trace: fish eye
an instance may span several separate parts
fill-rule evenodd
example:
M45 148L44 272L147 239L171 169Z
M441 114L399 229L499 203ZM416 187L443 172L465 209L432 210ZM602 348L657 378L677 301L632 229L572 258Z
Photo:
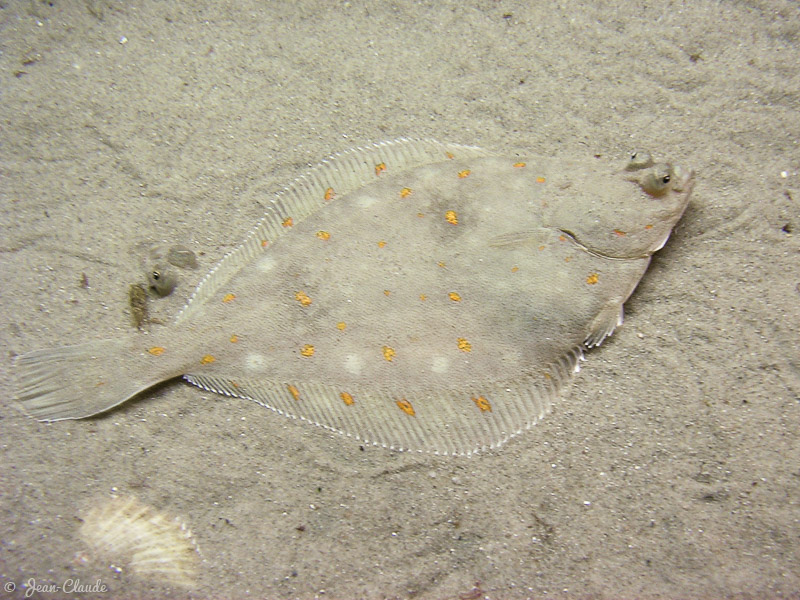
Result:
M630 157L625 169L628 171L637 171L651 166L655 163L651 154L645 151L639 150L635 150L631 152Z
M152 266L147 272L148 283L150 287L158 296L163 297L171 294L177 285L178 281L177 275L167 266L161 263Z
M657 196L664 194L671 188L672 176L672 168L670 164L662 163L649 168L647 172L643 173L640 182L642 189L650 195Z

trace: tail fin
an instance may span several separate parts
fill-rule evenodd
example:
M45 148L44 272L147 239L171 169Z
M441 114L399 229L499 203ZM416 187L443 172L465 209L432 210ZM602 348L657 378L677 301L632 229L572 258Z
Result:
M42 421L53 421L88 417L111 409L151 386L178 375L151 368L152 364L138 364L145 360L141 350L135 351L129 339L90 342L79 345L35 351L17 357L15 362L16 372L16 399L30 416Z

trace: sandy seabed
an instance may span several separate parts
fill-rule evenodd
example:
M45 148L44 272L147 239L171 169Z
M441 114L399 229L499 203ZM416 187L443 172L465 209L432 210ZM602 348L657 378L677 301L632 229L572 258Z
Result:
M0 284L2 288L0 402L0 580L8 597L63 598L68 580L85 582L84 598L800 598L800 150L800 10L794 1L592 2L406 2L140 2L32 0L0 4ZM626 307L626 322L587 362L548 419L504 447L469 459L391 453L285 420L252 403L218 397L175 381L97 419L42 424L25 417L13 403L12 357L34 349L120 335L129 329L127 286L142 280L144 248L153 242L182 243L198 253L202 268L184 274L176 295L152 303L153 316L168 322L206 271L241 241L275 191L329 154L368 142L410 136L477 145L508 154L622 157L636 146L696 169L694 200ZM130 496L189 523L202 554L195 585L187 590L91 559L78 531L87 511L113 494Z

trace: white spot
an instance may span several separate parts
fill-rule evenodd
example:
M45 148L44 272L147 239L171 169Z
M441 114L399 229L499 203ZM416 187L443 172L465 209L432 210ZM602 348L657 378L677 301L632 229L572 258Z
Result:
M265 256L259 260L257 264L258 269L263 272L268 272L272 270L275 266L275 259L271 256Z
M345 357L344 366L345 370L350 373L354 375L360 375L364 362L363 358L361 356L354 354L349 354Z
M374 196L366 194L361 194L356 201L359 207L363 208L367 208L371 206L378 201L378 198Z
M266 364L266 360L264 356L259 354L249 354L246 358L246 366L249 370L262 371Z
M523 355L519 352L510 349L502 354L502 362L511 365L518 365L520 366L527 363L523 359Z
M432 361L431 368L433 372L441 374L446 373L449 369L449 359L444 356L434 356Z

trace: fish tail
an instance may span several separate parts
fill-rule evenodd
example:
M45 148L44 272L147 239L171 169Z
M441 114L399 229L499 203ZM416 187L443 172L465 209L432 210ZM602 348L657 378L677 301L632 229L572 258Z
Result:
M149 387L181 374L167 371L163 367L155 368L151 356L131 339L116 339L90 342L78 345L35 351L18 356L15 361L16 383L15 398L27 414L41 421L54 421L88 417L108 410L124 402Z

